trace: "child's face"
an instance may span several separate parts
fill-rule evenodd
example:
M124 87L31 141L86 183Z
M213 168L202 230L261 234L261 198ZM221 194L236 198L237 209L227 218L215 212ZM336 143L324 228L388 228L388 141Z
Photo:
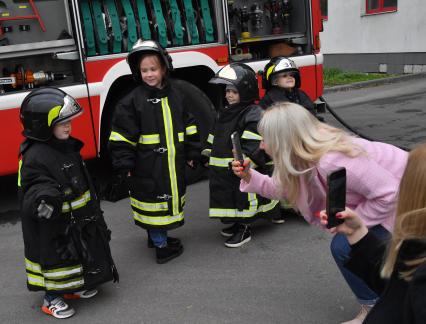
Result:
M292 73L282 73L278 75L277 74L276 80L275 82L278 87L286 89L291 89L295 87L295 79Z
M159 59L157 55L147 55L141 60L140 65L140 71L142 80L150 86L158 88L162 88L162 82L165 74L165 70L160 63Z
M239 103L240 101L240 97L239 92L233 89L227 89L225 95L226 100L227 100L230 105Z
M259 148L265 151L265 153L266 153L270 156L271 156L271 152L268 146L264 141L263 139L262 139L259 145Z
M71 133L71 121L67 121L65 122L56 124L53 129L53 134L56 138L60 140L64 140L68 139Z

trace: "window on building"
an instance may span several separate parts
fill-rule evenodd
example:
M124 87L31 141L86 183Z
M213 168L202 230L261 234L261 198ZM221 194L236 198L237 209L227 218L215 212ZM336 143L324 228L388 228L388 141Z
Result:
M397 9L397 0L366 0L366 13L368 14L379 13L383 12L396 11Z
M322 19L327 20L328 18L328 0L320 0L320 6Z

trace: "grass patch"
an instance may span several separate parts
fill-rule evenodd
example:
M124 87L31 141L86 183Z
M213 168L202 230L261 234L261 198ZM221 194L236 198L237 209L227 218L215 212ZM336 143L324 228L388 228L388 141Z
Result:
M336 68L324 68L324 86L328 87L337 85L354 83L357 82L372 80L393 77L393 74L370 73L350 72L346 72L340 69Z

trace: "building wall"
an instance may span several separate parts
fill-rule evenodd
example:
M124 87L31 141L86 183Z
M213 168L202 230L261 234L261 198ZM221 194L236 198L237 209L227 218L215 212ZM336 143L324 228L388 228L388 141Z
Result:
M321 35L322 50L325 55L325 67L337 67L352 70L371 72L406 73L426 72L426 5L425 0L398 0L398 11L369 15L365 15L365 0L328 0L328 20L324 21L324 30Z

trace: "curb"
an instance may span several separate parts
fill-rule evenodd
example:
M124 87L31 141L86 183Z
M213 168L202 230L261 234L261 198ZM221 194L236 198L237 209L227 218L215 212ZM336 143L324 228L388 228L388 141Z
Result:
M416 74L411 74L379 79L375 80L371 80L342 85L335 86L324 88L323 94L338 92L341 91L346 91L354 89L358 89L368 87L372 87L384 84L388 84L406 81L407 80L411 80L415 79L426 78L426 73L414 73Z

